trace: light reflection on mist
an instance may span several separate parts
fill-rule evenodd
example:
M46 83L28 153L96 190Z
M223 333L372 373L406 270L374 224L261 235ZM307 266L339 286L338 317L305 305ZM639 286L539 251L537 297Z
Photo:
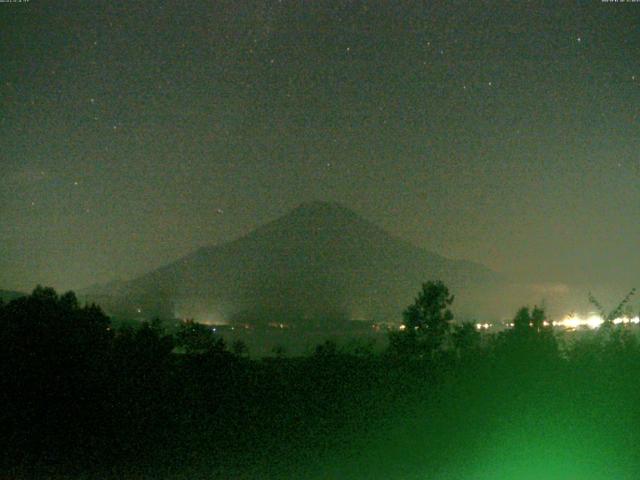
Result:
M596 314L590 314L585 317L583 317L573 314L572 315L568 315L559 321L552 322L553 326L562 327L569 329L587 328L592 329L596 329L602 326L606 321L600 316ZM640 320L639 316L633 317L622 316L613 320L612 323L616 325L631 324L639 324Z
M174 317L178 319L185 320L189 319L201 324L210 325L229 325L228 315L220 309L203 306L195 306L192 304L185 304L181 305L176 305L174 309Z

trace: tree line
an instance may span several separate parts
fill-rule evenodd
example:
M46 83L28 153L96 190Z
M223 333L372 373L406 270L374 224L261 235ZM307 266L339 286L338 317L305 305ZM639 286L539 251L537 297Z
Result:
M469 456L482 450L484 432L501 431L507 419L526 423L531 416L540 420L529 425L533 439L544 424L559 438L590 435L603 447L592 458L610 463L609 446L631 441L640 428L636 405L640 405L640 349L634 328L610 323L569 343L552 330L541 307L521 308L514 316L513 327L494 335L481 334L472 323L455 323L451 307L455 299L442 282L426 282L403 314L403 329L390 334L388 348L379 354L359 343L345 349L328 340L307 357L288 357L279 351L271 357L252 359L241 342L230 345L206 326L186 321L170 335L159 320L117 329L97 305L80 305L72 291L59 296L52 288L37 287L30 295L0 305L0 424L2 428L2 470L22 479L49 473L120 478L124 475L154 478L185 478L205 471L210 478L313 478L374 478L404 469L428 472L467 465ZM565 430L554 431L553 420L559 410L570 419ZM640 466L640 457L630 453L622 463L632 469ZM577 412L586 407L597 420L590 425ZM553 444L537 448L551 453Z

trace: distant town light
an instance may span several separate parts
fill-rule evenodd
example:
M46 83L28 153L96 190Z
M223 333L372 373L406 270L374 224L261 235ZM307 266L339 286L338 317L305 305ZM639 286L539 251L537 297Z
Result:
M592 329L597 329L604 323L604 319L600 316L592 313L585 317L581 317L577 315L569 315L562 319L563 320L553 322L554 326L562 327L572 329L576 329L582 327ZM632 318L625 316L613 319L613 324L617 325L624 324L640 324L640 317L637 316Z

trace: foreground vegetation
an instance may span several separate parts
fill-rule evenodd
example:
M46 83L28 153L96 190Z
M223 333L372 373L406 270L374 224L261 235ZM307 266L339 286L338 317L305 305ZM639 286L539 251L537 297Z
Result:
M289 358L279 353L270 358L251 359L240 343L229 347L204 326L187 322L175 334L167 335L159 322L113 330L109 319L97 306L80 306L72 292L59 296L51 289L37 287L31 295L0 306L0 404L2 475L11 478L261 478L519 479L636 478L640 468L640 350L633 327L608 324L564 346L545 322L544 310L523 308L515 315L513 328L493 336L483 336L470 324L455 325L449 308L454 299L443 284L426 283L413 303L404 313L404 330L392 334L387 352L375 354L362 346L345 350L330 342L320 345L312 356Z

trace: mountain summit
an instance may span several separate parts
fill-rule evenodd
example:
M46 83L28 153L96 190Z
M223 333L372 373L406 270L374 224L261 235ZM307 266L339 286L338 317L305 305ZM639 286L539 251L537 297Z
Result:
M112 305L114 310L180 316L213 323L226 323L236 321L256 323L276 321L280 323L325 325L348 320L398 321L404 308L424 281L441 278L455 293L470 292L499 280L498 275L480 264L450 259L414 246L389 234L379 227L338 203L309 202L231 242L202 248L174 262L109 290L90 292L95 300Z

